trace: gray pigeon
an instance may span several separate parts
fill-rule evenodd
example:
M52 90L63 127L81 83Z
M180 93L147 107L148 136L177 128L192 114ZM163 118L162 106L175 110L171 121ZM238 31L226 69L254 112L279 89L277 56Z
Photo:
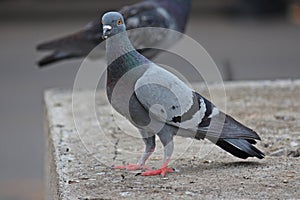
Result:
M191 0L145 0L141 2L133 5L123 7L120 12L124 16L127 26L127 30L144 27L158 27L175 30L184 33L188 18L191 4ZM59 61L72 58L78 58L87 56L95 47L103 41L102 36L102 28L99 24L99 19L95 20L88 24L81 30L72 34L56 39L42 43L37 46L37 50L48 51L53 51L53 53L41 59L38 63L39 67L43 67L49 64ZM151 45L159 44L164 41L163 37L159 39L153 36L151 32L134 32L128 35L135 48L144 55L150 59L159 53L159 50L149 49L143 48L145 42ZM105 55L105 49L100 48L96 56L97 57ZM138 40L141 38L141 34L143 34L147 40Z
M131 170L142 169L149 169L141 174L145 176L161 174L163 177L168 172L173 172L173 168L168 168L168 164L171 158L173 151L173 137L176 135L198 139L208 139L226 151L237 157L245 159L249 157L256 157L260 159L264 158L264 153L253 146L260 138L257 133L238 122L231 117L218 110L212 103L190 88L176 76L152 62L135 50L128 37L126 31L125 22L121 14L117 12L108 12L102 17L103 29L103 36L107 38L106 45L106 50L108 66L107 71L107 83L106 87L108 99L114 109L127 118L140 132L146 145L146 149L137 164L130 164L126 166L115 166L115 168ZM156 170L151 170L144 164L155 148L155 136L158 136L164 147L164 153L163 164L161 168Z

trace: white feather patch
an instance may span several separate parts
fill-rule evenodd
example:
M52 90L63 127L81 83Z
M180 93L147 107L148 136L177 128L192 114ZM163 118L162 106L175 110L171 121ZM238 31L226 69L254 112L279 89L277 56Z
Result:
M168 28L171 29L175 29L175 25L171 17L168 12L164 9L160 7L159 6L156 10L158 11L156 12L159 12L166 20L170 22L170 24Z
M211 114L207 117L210 118L211 118L219 114L221 112L215 107L214 107Z
M190 120L184 121L181 123L181 127L186 128L192 128L197 127L200 122L201 124L201 122L205 115L206 109L206 105L203 99L201 97L200 102L200 108L193 116Z
M105 25L104 24L103 29L111 30L112 28L113 27L109 25Z
M126 20L126 25L132 27L138 27L138 26L140 22L139 23L139 18L137 17L131 17Z
M180 123L179 122L175 123L180 126L179 127L186 129L193 129L197 127L199 123L201 123L202 120L205 115L206 109L206 105L203 99L201 97L200 102L200 110L199 110L194 114L190 120L187 120Z

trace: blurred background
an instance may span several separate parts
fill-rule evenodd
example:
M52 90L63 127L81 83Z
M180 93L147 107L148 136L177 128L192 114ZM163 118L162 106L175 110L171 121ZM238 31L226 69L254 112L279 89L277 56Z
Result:
M35 47L39 42L57 37L78 30L88 22L100 16L106 10L116 10L121 7L139 1L133 0L84 0L1 0L0 5L0 87L1 88L0 103L0 199L43 199L43 168L45 147L44 143L43 118L43 91L48 88L72 88L74 79L82 60L63 61L45 69L38 69L35 62L45 54L36 52ZM299 1L287 0L214 0L208 1L194 0L186 33L200 43L212 57L218 66L224 79L230 81L240 80L279 79L295 79L300 77L300 6ZM168 60L168 55L161 55L157 60Z

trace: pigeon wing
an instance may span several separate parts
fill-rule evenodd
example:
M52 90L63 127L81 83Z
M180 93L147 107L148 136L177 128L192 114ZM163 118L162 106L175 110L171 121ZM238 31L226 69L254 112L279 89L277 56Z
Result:
M205 115L206 108L204 99L200 95L196 93L182 81L174 75L166 70L157 66L153 65L154 66L149 67L145 72L136 82L134 90L135 90L135 94L138 100L148 112L149 112L158 119L163 122L171 125L185 129L192 130L196 130L198 126L202 119Z
M153 64L153 66L149 67L141 77L136 81L135 88L135 95L144 108L159 120L167 124L186 130L191 131L191 136L197 134L200 139L206 137L211 140L214 140L220 138L239 138L250 139L253 143L252 139L260 139L256 132L246 127L231 117L218 110L211 102L194 91L176 76L164 69Z

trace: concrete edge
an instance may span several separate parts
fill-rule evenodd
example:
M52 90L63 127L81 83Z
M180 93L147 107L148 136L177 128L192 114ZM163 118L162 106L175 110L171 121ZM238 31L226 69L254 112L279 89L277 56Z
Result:
M52 131L51 130L51 122L49 121L50 117L49 114L49 110L46 108L49 108L47 100L50 96L53 91L52 89L44 92L43 96L44 114L44 119L45 141L45 149L46 147L45 155L45 167L44 165L45 174L44 172L45 180L44 184L45 190L44 188L45 194L44 199L46 200L59 199L59 194L60 192L58 191L59 185L59 174L57 166L57 159L55 155L58 155L58 153L54 151L58 150L54 148L54 144L53 137L49 135L52 135L56 133Z

